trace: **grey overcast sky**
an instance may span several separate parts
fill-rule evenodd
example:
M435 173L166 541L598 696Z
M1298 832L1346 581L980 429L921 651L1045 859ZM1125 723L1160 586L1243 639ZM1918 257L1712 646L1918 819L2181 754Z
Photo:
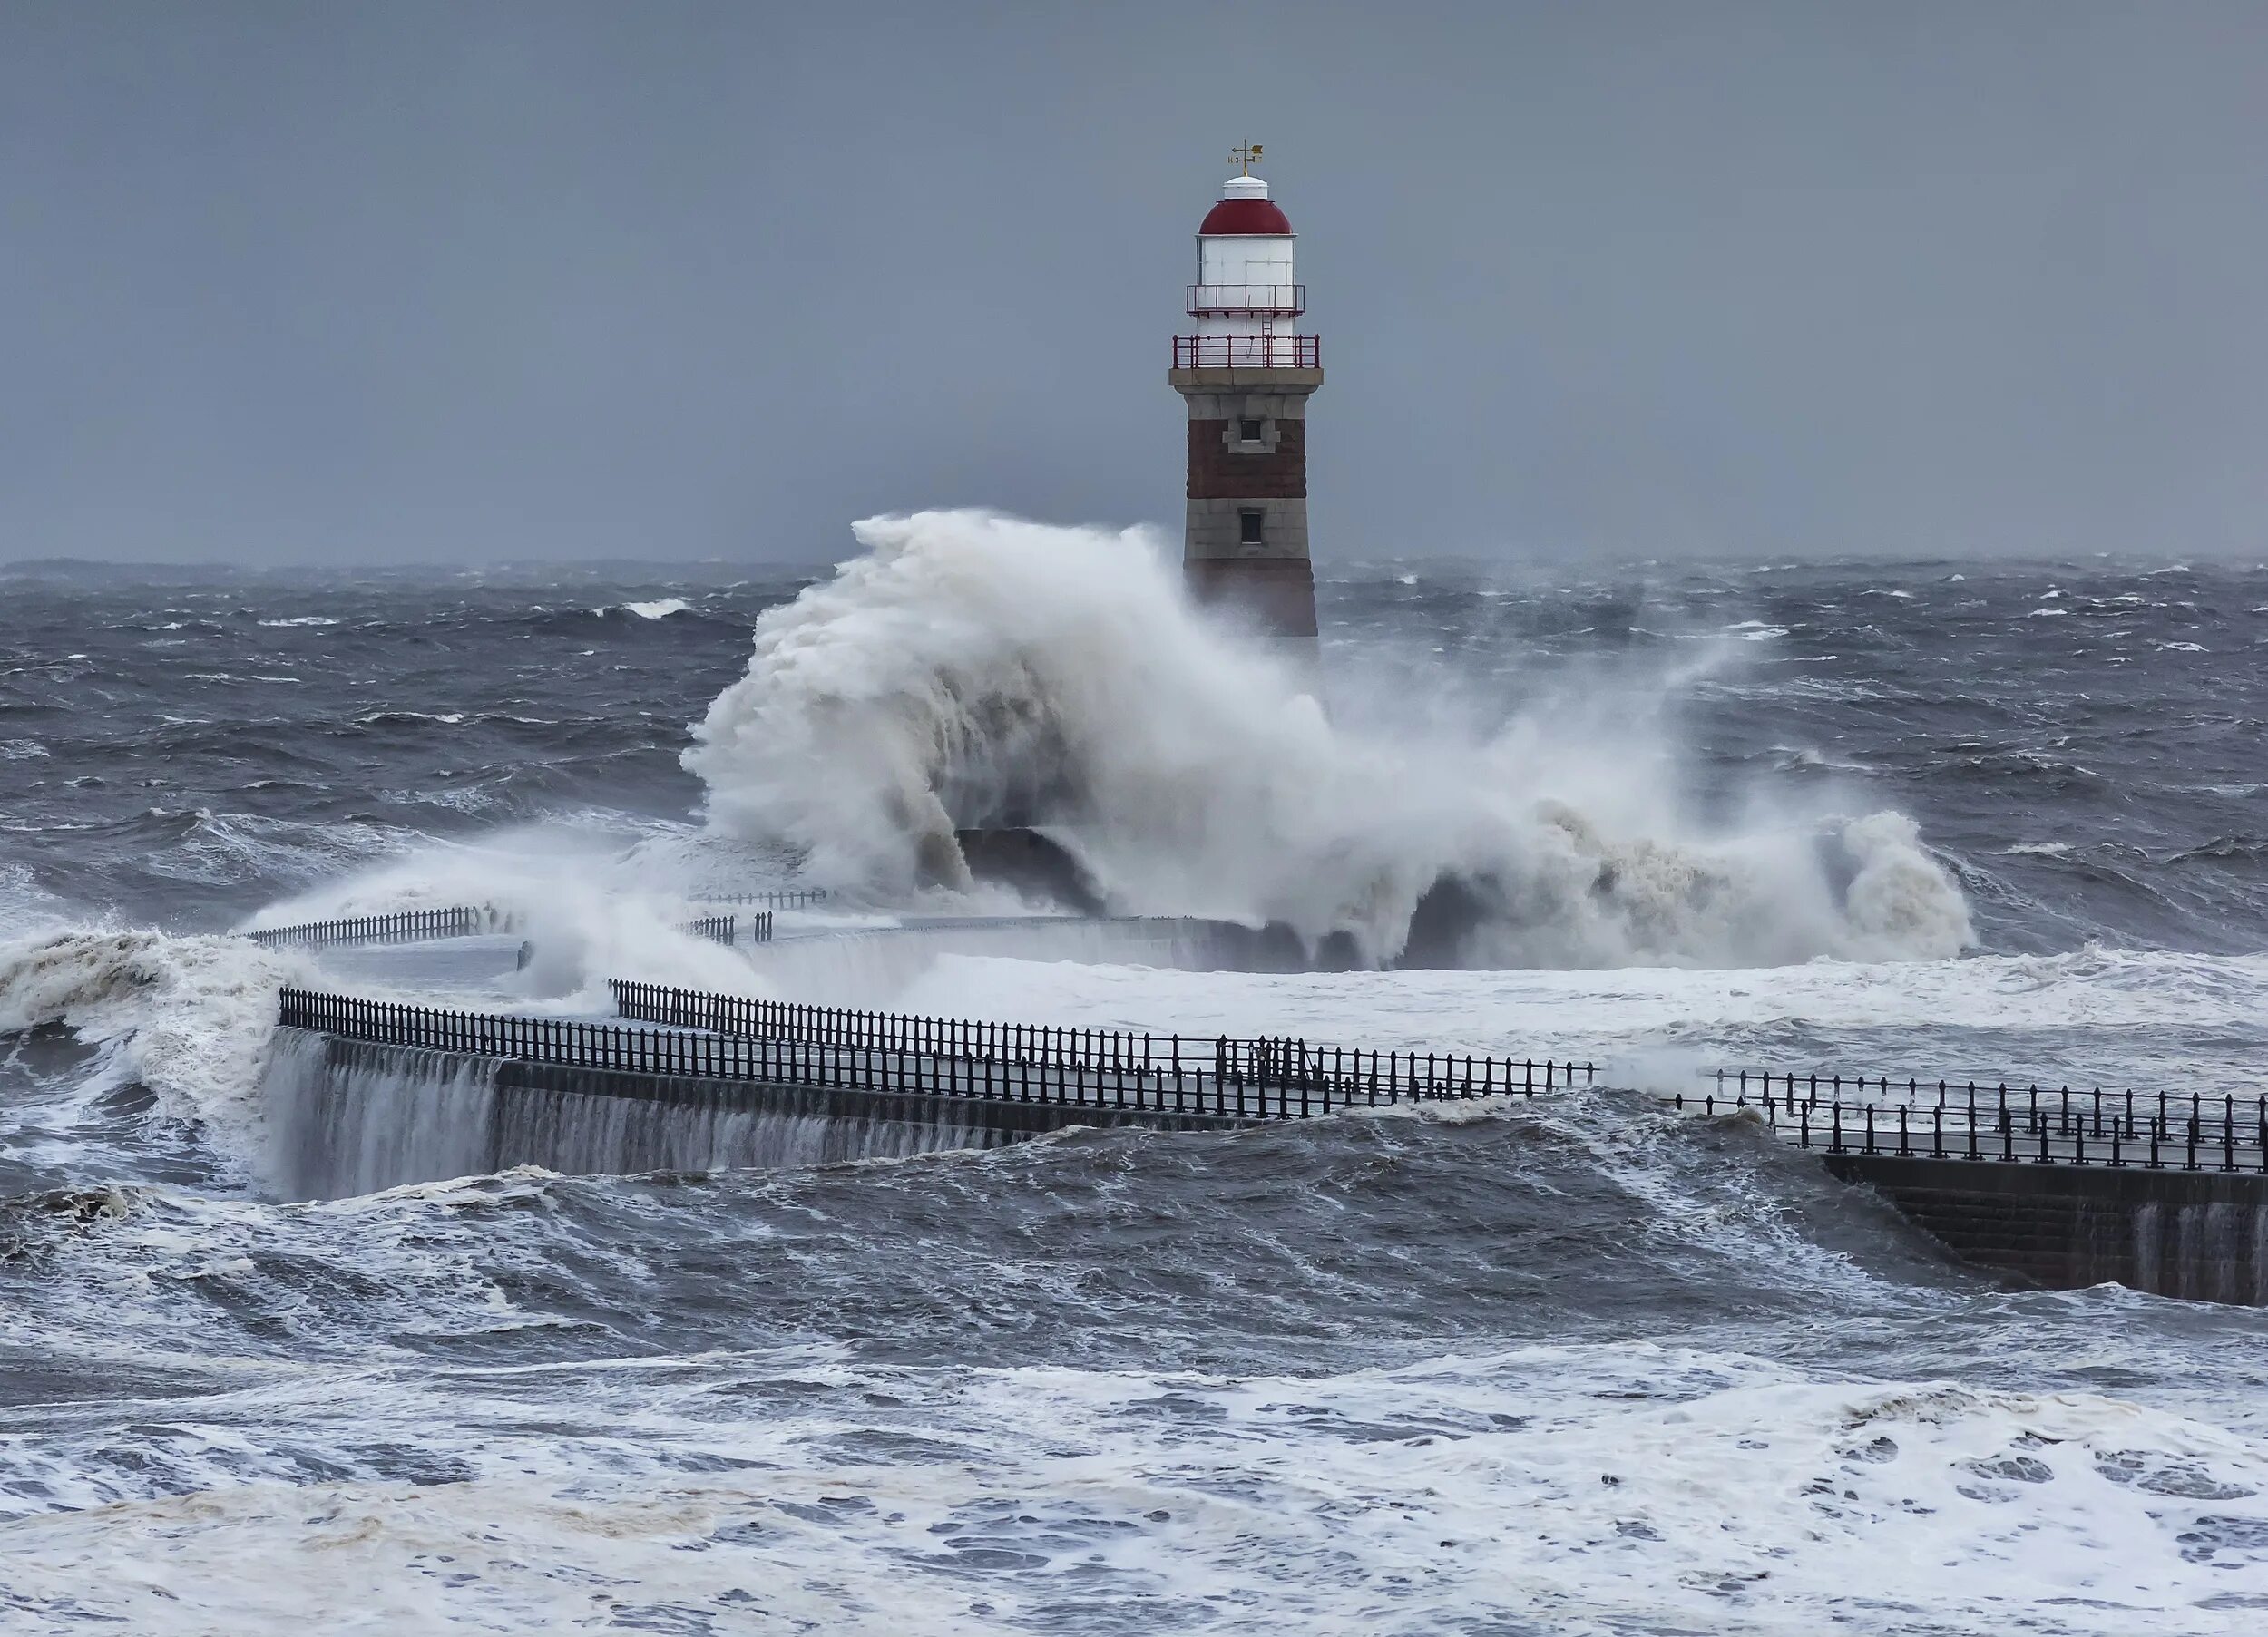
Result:
M1256 137L1294 226L1329 376L1310 423L1317 555L2268 554L2268 4L1327 4L1130 5L542 3L249 4L0 0L0 556L368 563L572 557L824 559L845 553L853 516L934 504L988 504L1055 521L1178 521L1183 411L1164 379L1196 229L1237 141Z

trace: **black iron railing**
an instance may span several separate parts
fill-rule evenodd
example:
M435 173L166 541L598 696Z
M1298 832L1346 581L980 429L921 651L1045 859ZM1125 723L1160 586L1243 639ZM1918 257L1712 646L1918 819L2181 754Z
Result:
M1320 338L1313 335L1207 335L1204 336L1176 336L1173 339L1174 368L1246 367L1281 368L1320 368Z
M250 931L243 935L267 947L303 947L415 940L508 932L517 929L516 916L485 905L464 905L340 919Z
M1881 1077L1722 1071L1716 1076L1716 1090L1699 1098L1677 1097L1677 1106L1714 1113L1755 1109L1775 1134L1804 1147L1868 1155L2268 1174L2268 1096L2175 1094Z
M906 1018L748 1000L771 1020L742 1030L650 1027L467 1012L287 989L280 999L280 1022L348 1038L533 1062L726 1080L1262 1121L1324 1115L1349 1107L1522 1094L1589 1081L1589 1065L1304 1047L1299 1055L1239 1052L1249 1042L1207 1041ZM950 1040L992 1043L995 1049L973 1055L928 1047ZM672 991L632 985L655 1011ZM689 996L705 1002L735 1001L735 997ZM1026 1048L1021 1057L1002 1049L1018 1041ZM1239 1065L1231 1075L1217 1071L1222 1061Z
M267 947L309 947L415 941L518 931L523 924L520 915L489 906L465 905L349 918L249 931L242 935ZM700 917L680 927L686 933L727 944L737 941L740 918L730 913ZM747 917L748 940L758 943L772 940L775 917L768 910Z
M1193 317L1212 315L1296 317L1305 312L1305 287L1303 282L1269 284L1192 284L1186 287L1185 312Z
M1331 1105L1523 1095L1590 1082L1596 1068L1589 1064L1314 1046L1301 1039L1212 1039L1057 1026L931 1018L811 1006L618 979L609 981L620 1015L639 1021L849 1052L876 1051L1090 1075L1161 1077L1201 1071L1226 1086L1307 1086Z
M728 914L703 917L680 925L677 930L689 936L703 938L728 946L737 941L738 916ZM748 916L748 939L752 942L768 942L773 937L774 921L772 912L763 911ZM533 940L523 940L519 946L515 961L516 970L524 970L533 964L537 947Z
M826 889L782 889L738 893L702 893L695 895L701 902L748 906L758 906L772 909L801 909L826 901L828 894Z

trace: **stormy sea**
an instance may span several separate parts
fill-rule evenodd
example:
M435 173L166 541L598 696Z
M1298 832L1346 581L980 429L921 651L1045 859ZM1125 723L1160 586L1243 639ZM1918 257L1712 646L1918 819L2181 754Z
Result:
M32 563L0 569L0 1631L643 1632L2253 1633L2268 1628L2268 1311L2098 1289L2041 1292L1967 1266L1750 1119L1678 1107L1716 1069L1766 1067L2257 1095L2268 1057L2268 567L2161 562L1326 563L1316 668L1189 611L1154 538L942 512L864 522L836 564L210 571ZM602 1015L610 977L981 1018L1596 1061L1597 1084L1520 1102L1368 1112L1237 1132L1074 1129L1014 1145L571 1175L528 1165L457 1175L388 1127L450 1106L377 1083L308 1151L308 1066L274 1028L286 985L565 1017ZM1049 836L1110 913L1273 925L1328 970L1194 971L1150 950L1074 940L964 849L967 833L1010 825ZM268 948L235 933L340 915L474 902L529 930L425 955ZM685 931L696 905L777 887L825 888L758 958ZM1423 903L1449 881L1461 914L1418 947ZM989 945L916 934L987 916L1009 930Z

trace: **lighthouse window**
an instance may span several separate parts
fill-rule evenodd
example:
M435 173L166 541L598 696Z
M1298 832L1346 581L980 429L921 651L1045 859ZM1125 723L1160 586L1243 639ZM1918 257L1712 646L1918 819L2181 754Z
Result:
M1257 443L1263 440L1263 422L1256 419L1245 419L1238 422L1240 441L1247 443Z
M1239 543L1245 545L1259 545L1264 543L1263 531L1264 512L1259 510L1244 510L1239 512Z

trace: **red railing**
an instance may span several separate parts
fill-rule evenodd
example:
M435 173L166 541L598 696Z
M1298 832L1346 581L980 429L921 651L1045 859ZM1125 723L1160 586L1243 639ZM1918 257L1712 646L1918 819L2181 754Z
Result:
M1320 336L1175 336L1173 354L1175 368L1247 367L1270 368L1320 368Z
M1295 316L1305 311L1305 284L1193 284L1186 287L1186 310L1193 316L1208 314Z

